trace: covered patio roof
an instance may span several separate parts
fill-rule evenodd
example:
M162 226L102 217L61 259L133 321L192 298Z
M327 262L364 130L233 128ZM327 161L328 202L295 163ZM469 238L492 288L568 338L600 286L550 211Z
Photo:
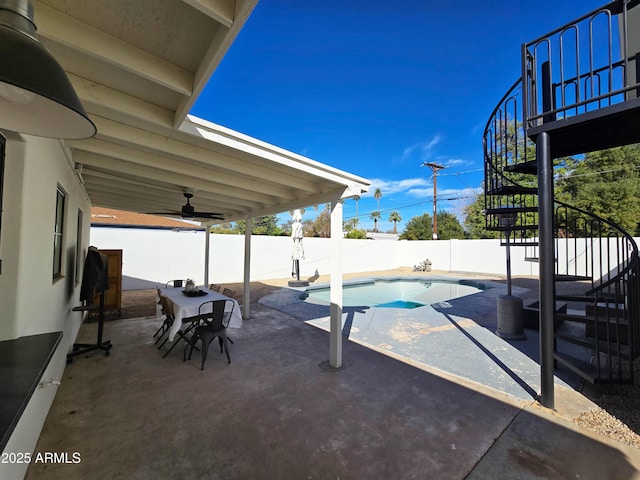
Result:
M97 126L97 135L91 139L66 142L74 167L93 205L145 213L179 210L186 201L182 193L191 192L195 195L191 201L196 210L222 213L225 222L276 213L360 194L368 189L369 181L209 122L188 115L196 99L219 64L256 4L257 0L107 0L33 0L39 39L52 53L67 73L90 118Z

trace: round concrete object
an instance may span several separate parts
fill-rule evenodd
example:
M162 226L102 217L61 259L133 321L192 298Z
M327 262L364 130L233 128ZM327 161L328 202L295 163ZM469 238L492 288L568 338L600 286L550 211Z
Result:
M514 296L506 295L502 295L497 298L497 328L496 333L499 337L510 340L524 340L527 338L524 332L524 316L523 303L522 299Z

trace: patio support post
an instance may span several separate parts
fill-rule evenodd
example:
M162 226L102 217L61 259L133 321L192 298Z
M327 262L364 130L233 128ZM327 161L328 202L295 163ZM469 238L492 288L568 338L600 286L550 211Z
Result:
M207 287L209 286L209 269L210 247L210 232L211 224L206 222L204 223L205 230L205 247L204 270L204 286Z
M251 218L247 218L245 223L246 223L244 247L244 283L242 305L242 315L243 319L248 319L250 315L250 274L251 252L251 242L252 220Z
M553 161L551 155L551 140L548 132L541 132L536 139L536 151L538 186L539 248L539 278L540 352L541 378L541 389L540 400L543 406L554 409L554 312L555 308L554 293L554 278L555 274L554 261L555 256L553 220L554 208Z
M342 367L342 260L343 200L336 200L331 202L331 247L330 298L330 352L329 367L338 368Z

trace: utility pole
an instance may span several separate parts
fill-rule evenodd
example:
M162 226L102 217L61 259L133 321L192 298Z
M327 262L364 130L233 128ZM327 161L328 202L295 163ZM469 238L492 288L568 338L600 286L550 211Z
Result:
M433 162L426 162L422 165L430 168L433 174L433 232L432 236L433 240L438 240L437 229L437 172L447 167L437 164Z

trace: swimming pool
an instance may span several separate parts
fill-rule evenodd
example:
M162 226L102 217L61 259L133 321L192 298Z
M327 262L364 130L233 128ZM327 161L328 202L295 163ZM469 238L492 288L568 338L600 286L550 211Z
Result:
M477 293L485 289L483 284L463 280L459 280L412 278L410 279L374 279L350 282L343 285L343 307L365 306L387 308L401 308L410 309L441 302ZM301 296L306 302L321 305L330 305L330 289L327 287L308 288Z

